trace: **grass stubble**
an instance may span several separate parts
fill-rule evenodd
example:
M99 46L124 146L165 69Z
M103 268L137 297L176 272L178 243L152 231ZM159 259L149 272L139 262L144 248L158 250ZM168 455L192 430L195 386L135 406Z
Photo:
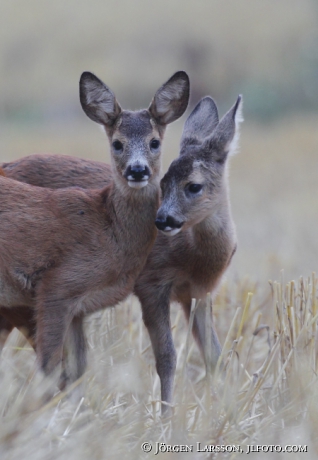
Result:
M271 458L317 458L318 394L317 370L318 362L317 322L318 316L317 280L315 275L286 283L282 280L269 283L269 290L247 280L224 282L214 303L213 312L223 349L215 374L207 372L190 332L191 322L198 302L193 301L190 325L186 325L180 308L172 308L172 329L178 357L175 386L173 415L168 419L160 419L160 387L148 336L142 322L139 305L134 298L130 298L120 306L95 314L87 320L86 328L89 347L89 367L85 375L73 385L73 395L79 387L83 397L73 398L69 389L65 392L57 392L53 399L46 399L47 390L55 381L42 378L35 366L35 354L17 330L11 334L2 352L0 363L0 459L72 459L151 458L156 453L156 443L193 446L193 452L181 453L160 452L156 457L173 458L235 458L242 455L236 451L217 454L196 451L198 441L202 450L205 445L240 445L246 456L247 445L308 445L308 453L271 453ZM152 453L142 453L141 444L146 441L152 444ZM207 295L207 334L209 338L209 309L212 303ZM254 458L259 458L264 453L253 453Z

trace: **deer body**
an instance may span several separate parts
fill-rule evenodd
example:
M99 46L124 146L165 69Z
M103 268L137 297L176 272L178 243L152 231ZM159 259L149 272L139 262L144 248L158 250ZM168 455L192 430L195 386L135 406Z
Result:
M0 177L0 200L1 204L0 239L1 250L0 259L0 305L6 308L10 308L22 305L36 310L37 330L36 342L41 364L44 370L50 371L60 362L63 344L73 318L117 303L125 298L133 289L135 279L142 268L156 237L156 231L153 224L158 204L158 191L156 186L148 185L146 189L129 191L126 195L120 189L110 186L98 191L89 191L77 189L62 189L53 191L42 188L38 188Z
M67 341L75 356L74 367L67 370L69 380L77 379L85 368L86 357L82 321L83 315L120 302L133 290L134 282L145 262L156 237L155 218L159 199L160 145L166 125L182 115L187 105L189 93L188 76L183 72L178 72L158 90L148 110L136 112L122 111L112 91L92 74L87 72L82 75L80 83L80 96L83 109L90 118L104 126L112 147L112 179L109 185L100 190L86 190L78 188L51 190L20 183L9 178L0 176L0 306L10 314L10 310L28 308L35 312L35 319L29 320L36 331L35 344L40 365L45 372L50 372L62 361L63 344ZM21 314L19 320L27 315Z
M156 242L156 246L148 260L146 271L156 271L160 267L163 271L160 275L161 280L165 283L170 283L173 281L171 289L171 301L178 301L187 294L188 300L190 303L192 298L200 299L205 297L208 292L214 292L223 273L228 264L232 252L234 251L236 238L234 226L228 224L227 228L218 228L212 218L207 218L199 224L182 232L176 236L171 238L160 233L157 237ZM228 248L233 249L230 252Z
M129 191L125 194L109 185L101 191L73 189L52 190L34 187L4 178L0 178L1 246L0 285L4 286L0 291L0 304L8 308L23 305L33 306L35 297L40 295L39 290L56 292L55 296L65 299L76 299L73 309L75 314L90 312L102 307L116 304L132 291L136 271L140 271L153 244L156 234L154 223L158 201L158 191L156 186L150 186L146 189ZM14 240L14 251L6 248L6 241Z
M231 213L228 193L227 156L235 147L240 108L240 99L219 123L216 106L211 98L205 98L197 106L187 120L181 142L181 152L179 158L173 162L162 181L162 203L157 215L157 225L160 230L146 263L135 283L134 290L141 303L144 321L150 336L156 360L157 370L160 377L162 400L171 403L176 357L170 326L170 302L175 301L182 305L185 315L189 319L192 298L205 299L207 292L215 294L218 285L236 249L236 235ZM29 181L32 176L37 185L46 178L37 177L38 156L31 156L11 163L1 165L7 175L16 179ZM48 179L45 185L55 186L62 182L62 186L75 185L69 177L70 172L65 167L65 157L40 156L41 160L46 164L51 164L54 157L62 172L57 180L52 180L49 172L45 175ZM205 309L199 307L195 314L193 332L203 355L205 346L205 330L206 314ZM220 346L214 326L212 324L211 339L211 367L215 366L220 354ZM92 168L99 167L105 176L97 185L102 187L109 171L107 165L90 162ZM81 182L90 181L81 159L72 159L77 165L76 170L80 171L83 165ZM202 185L202 189L197 193L189 193L190 185ZM27 319L19 321L27 325Z

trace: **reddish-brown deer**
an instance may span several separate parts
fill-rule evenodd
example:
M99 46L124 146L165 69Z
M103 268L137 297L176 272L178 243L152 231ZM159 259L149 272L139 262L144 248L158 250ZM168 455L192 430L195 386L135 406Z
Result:
M6 177L0 177L0 306L9 311L21 306L23 320L23 308L34 311L36 331L35 345L40 366L48 374L62 361L63 346L66 339L75 357L65 376L73 381L83 373L86 363L86 350L82 321L83 315L105 307L115 305L133 290L135 280L143 267L156 237L157 230L154 224L159 201L160 150L165 127L183 114L187 106L189 94L189 81L185 72L177 72L157 91L148 110L133 112L121 109L112 91L92 73L83 72L80 82L80 98L83 110L94 121L104 126L111 145L112 177L109 185L100 190L87 190L76 188L52 190L21 183Z
M162 181L163 201L157 215L157 226L161 230L145 266L135 284L134 290L141 302L144 321L151 338L161 383L162 400L171 403L176 357L170 329L169 309L171 300L175 300L182 304L186 317L189 318L191 298L205 298L207 291L215 294L217 286L232 257L236 247L235 229L231 216L228 193L227 158L234 151L238 138L238 124L241 120L241 98L219 123L217 107L211 98L207 97L200 101L186 122L181 142L181 150L179 158L173 162ZM33 155L11 163L2 164L5 174L19 180L46 187L63 187L74 185L90 186L96 177L96 186L102 187L112 178L109 166L101 163L64 156L42 155ZM2 329L8 331L12 328L12 324L33 331L32 312L22 308L5 312L6 319L2 319ZM202 304L195 313L193 333L204 355L206 315ZM211 335L211 367L215 366L220 353L220 345L213 325Z

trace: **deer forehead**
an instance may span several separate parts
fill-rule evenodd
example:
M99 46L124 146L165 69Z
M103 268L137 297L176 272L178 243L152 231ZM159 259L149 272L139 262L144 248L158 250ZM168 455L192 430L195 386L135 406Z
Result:
M200 183L204 181L205 177L202 172L201 166L201 162L193 162L197 164L193 165L193 169L189 176L188 177L188 182L195 183Z
M184 156L180 156L172 162L168 170L162 179L161 184L162 188L166 188L186 179L190 175L192 171L192 161L189 161L189 158Z
M157 127L151 118L149 113L146 109L142 111L134 112L124 111L117 122L115 128L113 132L113 138L115 137L123 140L128 139L147 139L155 136L159 137L159 131Z
M199 182L204 179L203 172L205 166L203 162L189 155L185 155L179 157L171 164L169 169L165 175L162 180L162 187L166 188L167 187L172 186L179 187L189 182Z

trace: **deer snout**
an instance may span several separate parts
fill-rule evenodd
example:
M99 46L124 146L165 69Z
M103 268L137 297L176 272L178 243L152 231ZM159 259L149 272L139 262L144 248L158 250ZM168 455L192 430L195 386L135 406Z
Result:
M158 214L156 219L155 224L158 229L171 236L172 236L178 233L181 229L184 223L177 220L171 216L162 217Z
M131 166L130 164L127 169L125 175L126 178L130 187L137 188L141 188L147 185L149 179L151 175L148 166L136 165Z

